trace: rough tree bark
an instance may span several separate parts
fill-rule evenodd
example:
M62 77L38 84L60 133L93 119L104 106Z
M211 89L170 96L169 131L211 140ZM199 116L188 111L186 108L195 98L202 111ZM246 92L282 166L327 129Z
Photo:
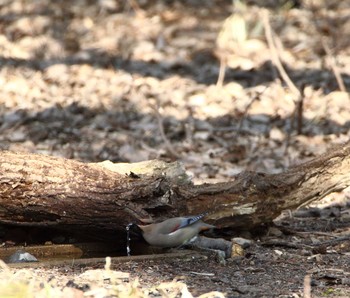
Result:
M293 209L312 201L320 199L332 192L339 191L350 185L350 141L308 162L295 166L280 174L270 174L251 172L244 172L236 176L234 180L223 183L213 184L193 185L190 181L181 165L177 162L168 164L160 161L151 161L133 164L114 164L110 162L94 163L86 163L55 157L5 151L0 151L0 223L4 223L29 226L56 227L64 229L110 231L121 230L130 222L145 222L156 221L173 216L211 211L205 220L221 228L249 229L271 221L285 209Z

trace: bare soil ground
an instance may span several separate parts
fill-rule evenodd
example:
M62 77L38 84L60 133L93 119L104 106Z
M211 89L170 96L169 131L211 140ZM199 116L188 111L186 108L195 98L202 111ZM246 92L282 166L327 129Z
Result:
M350 3L346 1L246 1L247 5L232 5L232 1L159 1L65 0L0 1L0 149L41 153L86 161L133 162L157 158L182 161L196 183L226 181L243 170L279 173L291 165L305 161L348 139L350 135L350 99L347 91L350 87ZM244 252L244 256L220 264L211 254L205 259L148 260L115 264L110 268L130 273L130 279L123 281L93 277L94 281L81 274L91 268L72 265L53 269L8 269L5 264L0 272L1 288L22 297L38 296L71 297L135 296L191 297L186 289L196 296L213 291L223 292L228 297L302 297L311 286L313 296L350 297L349 189L307 208L280 217L276 222L276 227L261 235L242 235L255 241ZM1 227L0 240L21 243L6 233L8 227ZM225 66L225 77L218 82L220 62ZM276 65L280 62L287 75L283 76ZM176 280L157 289L155 285ZM272 28L272 36L264 34ZM265 9L270 13L267 21Z

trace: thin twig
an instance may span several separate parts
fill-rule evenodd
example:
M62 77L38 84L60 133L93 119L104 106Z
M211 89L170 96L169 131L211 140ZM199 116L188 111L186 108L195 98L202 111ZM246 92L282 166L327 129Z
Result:
M193 109L191 106L187 106L188 114L188 120L186 124L185 123L185 128L186 140L191 148L194 142L195 120L193 114Z
M321 38L322 45L327 55L326 59L332 70L335 77L340 90L340 91L345 92L347 91L342 77L338 66L337 65L335 58L327 44L325 40L325 38Z
M292 119L291 128L287 135L286 139L285 154L287 154L288 148L290 143L290 139L294 121L298 116L298 133L300 134L302 130L302 122L303 100L303 95L290 78L284 68L281 62L280 57L273 34L269 18L269 13L267 10L263 10L262 15L263 24L264 26L266 39L271 53L271 58L273 63L276 67L282 79L295 96L294 102L296 106L291 119Z
M310 11L311 11L313 16L312 20L313 22L320 39L322 46L324 50L327 55L327 57L326 57L335 77L336 80L339 87L340 91L345 92L347 91L340 71L338 66L334 57L334 55L329 47L326 42L326 39L322 34L323 29L322 29L317 21L318 17L316 14L316 9L312 3L311 1Z
M300 231L296 231L287 227L278 225L277 227L285 234L297 235L304 238L310 238L311 235L315 235L320 236L330 237L334 238L339 237L337 234L324 232L316 231L310 231L306 232Z
M343 236L333 239L321 242L313 245L314 246L332 246L338 244L340 242L346 241L350 240L350 235L347 235Z
M160 110L158 99L156 105L152 107L155 112L156 117L158 122L158 126L161 137L169 153L174 157L178 159L182 158L181 157L175 150L170 142L167 137L164 130L163 118L159 111L159 108Z
M300 95L299 99L296 104L297 125L297 134L302 134L303 122L303 110L305 94L304 91L305 89L303 85L301 88Z
M308 245L300 243L296 243L284 240L276 239L270 239L260 243L262 244L260 245L267 246L279 246L297 249L308 249L310 250L321 247L332 246L337 244L340 242L347 241L350 239L350 235L346 235L348 236L339 237L331 240L327 240L319 243L316 243Z
M136 2L138 1L132 0L128 0L128 2L130 6L135 12L135 13L140 15L142 10L141 9L138 3Z
M276 45L274 41L273 34L270 24L269 18L269 14L267 10L264 10L262 14L263 25L264 25L266 39L271 52L272 60L272 61L278 70L282 79L295 96L298 98L301 96L301 93L289 77L284 68L282 64L279 56L280 56L277 50Z
M314 248L310 245L308 245L300 243L296 243L285 240L274 239L270 239L260 243L263 246L278 246L290 248L297 249L311 249Z
M227 58L222 56L227 55L227 53L224 53L222 52L218 54L219 56L220 63L219 72L218 78L216 84L217 87L222 87L224 82L226 70L227 64L226 59L227 61Z
M239 122L238 126L237 135L241 134L244 120L245 120L247 115L250 108L254 102L255 101L260 98L261 95L267 90L267 86L265 86L264 90L260 91L262 92L257 92L250 101L247 105L243 114Z

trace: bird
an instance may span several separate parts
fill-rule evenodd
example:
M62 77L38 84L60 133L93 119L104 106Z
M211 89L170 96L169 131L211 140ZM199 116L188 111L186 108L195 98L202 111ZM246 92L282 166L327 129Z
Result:
M204 213L199 215L186 217L177 217L168 219L162 222L146 225L136 225L141 229L143 237L149 245L154 246L165 248L172 248L179 247L188 243L197 236L199 232L210 229L215 228L215 226L204 223L201 219L208 214Z

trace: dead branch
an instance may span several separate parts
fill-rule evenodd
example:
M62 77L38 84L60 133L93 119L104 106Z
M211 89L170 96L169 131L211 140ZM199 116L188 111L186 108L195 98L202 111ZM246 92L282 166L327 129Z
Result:
M47 227L55 227L68 230L109 231L124 230L127 223L158 221L174 216L200 213L206 211L212 212L206 217L206 222L214 224L219 228L250 229L271 222L284 210L297 208L312 201L320 199L332 192L339 191L350 185L350 141L308 162L293 167L283 173L270 175L265 173L243 172L236 176L234 180L222 183L213 184L193 185L187 176L183 167L177 162L168 164L157 160L132 164L114 164L110 162L96 163L83 163L73 160L41 155L0 151L0 222L10 224Z
M228 258L232 257L233 253L233 242L222 239L218 239L203 237L197 237L193 243L190 244L195 248L203 249L208 250L219 250L224 252L225 254L225 258Z

